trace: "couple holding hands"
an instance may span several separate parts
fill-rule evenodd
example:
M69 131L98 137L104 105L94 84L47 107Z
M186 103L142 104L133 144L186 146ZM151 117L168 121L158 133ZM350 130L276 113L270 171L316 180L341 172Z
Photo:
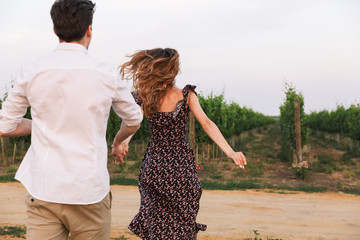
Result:
M202 189L196 170L194 154L187 140L189 110L192 112L204 130L235 164L243 168L247 161L241 152L234 152L217 127L203 112L196 95L195 86L187 85L181 89L175 86L175 79L179 71L179 54L175 49L161 48L139 51L130 56L130 60L122 65L119 71L89 55L88 50L92 37L92 21L96 5L89 0L56 0L50 11L55 33L59 39L59 44L52 53L23 66L16 78L15 83L2 107L0 115L0 136L14 137L31 134L31 144L15 176L25 187L28 192L26 199L28 221L27 232L27 239L37 240L52 239L66 240L70 232L73 240L95 240L110 239L111 207L111 195L107 165L107 145L105 137L107 121L111 106L122 120L122 124L114 140L111 153L122 162L128 150L128 144L132 136L140 126L144 115L149 124L150 130L149 143L141 166L139 178L139 188L141 199L139 212L130 223L129 229L143 239L196 239L198 230L206 230L206 225L196 223ZM132 80L134 87L133 94L123 85L122 79ZM32 120L23 117L30 106Z

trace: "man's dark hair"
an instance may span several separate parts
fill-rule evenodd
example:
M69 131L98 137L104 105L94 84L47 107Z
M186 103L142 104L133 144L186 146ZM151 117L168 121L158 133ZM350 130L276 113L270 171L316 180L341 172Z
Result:
M60 39L66 42L77 41L81 39L85 34L88 28L92 23L93 16L95 9L95 4L90 1L92 0L56 0L51 9L50 13L53 23L55 32Z

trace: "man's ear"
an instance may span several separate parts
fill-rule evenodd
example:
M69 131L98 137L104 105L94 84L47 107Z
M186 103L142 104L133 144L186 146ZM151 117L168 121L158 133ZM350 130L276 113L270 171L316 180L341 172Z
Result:
M89 25L87 30L86 33L86 34L88 37L92 37L92 25Z

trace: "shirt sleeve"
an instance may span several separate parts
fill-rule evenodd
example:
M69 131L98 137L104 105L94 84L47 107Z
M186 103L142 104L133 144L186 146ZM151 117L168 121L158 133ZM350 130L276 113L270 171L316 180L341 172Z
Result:
M121 79L119 74L117 74L116 84L115 91L115 95L112 106L117 115L124 121L126 125L130 126L134 126L138 125L142 122L143 116L143 115L140 108L136 103L129 89L126 87Z
M14 131L23 118L26 113L28 106L29 108L29 103L27 98L25 95L25 87L24 74L21 70L15 81L13 88L9 91L8 96L2 105L2 109L0 111L0 132L6 133Z

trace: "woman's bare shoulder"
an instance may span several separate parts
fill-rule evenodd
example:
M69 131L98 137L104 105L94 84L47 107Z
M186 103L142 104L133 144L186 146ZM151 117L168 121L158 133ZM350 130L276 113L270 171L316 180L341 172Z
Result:
M173 111L176 106L177 103L183 99L182 89L178 89L180 88L173 86L175 87L170 88L167 90L165 95L161 101L160 102L159 107L159 111L162 112L166 112Z

